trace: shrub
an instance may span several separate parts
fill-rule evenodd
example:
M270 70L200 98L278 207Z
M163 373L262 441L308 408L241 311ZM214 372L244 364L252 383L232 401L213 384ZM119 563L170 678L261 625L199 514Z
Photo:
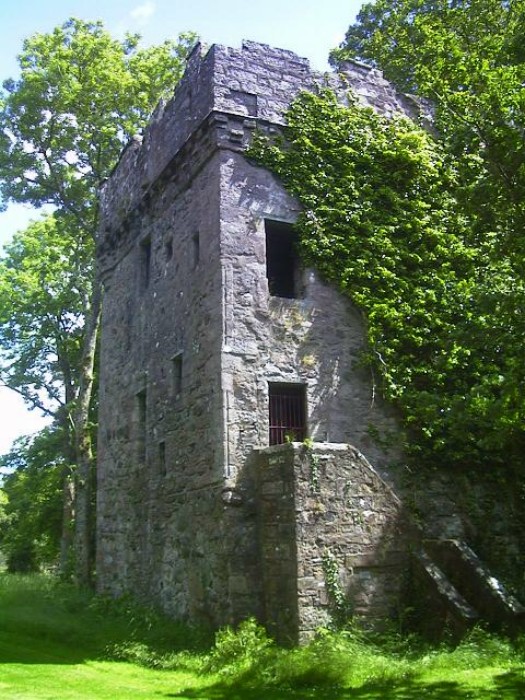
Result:
M236 630L229 626L217 631L215 639L215 644L204 665L204 671L210 672L230 673L234 671L245 670L256 660L260 660L273 646L273 642L267 635L266 630L251 618L240 623Z

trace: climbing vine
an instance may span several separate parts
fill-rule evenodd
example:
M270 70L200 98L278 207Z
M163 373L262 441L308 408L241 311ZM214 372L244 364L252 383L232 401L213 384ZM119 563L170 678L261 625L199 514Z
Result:
M350 621L353 613L351 604L341 585L339 570L339 566L336 556L328 549L323 553L322 560L322 566L329 603L332 620L336 628L341 628Z
M456 163L426 132L404 117L387 118L354 102L342 107L329 90L316 95L302 92L289 109L285 134L271 141L263 134L257 135L248 155L273 170L304 206L297 225L303 259L333 283L361 309L367 322L368 350L365 358L381 381L381 392L400 408L407 433L409 454L419 462L471 465L502 463L519 455L524 444L523 407L514 400L515 388L506 384L509 356L501 349L502 309L510 289L524 286L491 251L491 236L481 238L458 203L459 186Z

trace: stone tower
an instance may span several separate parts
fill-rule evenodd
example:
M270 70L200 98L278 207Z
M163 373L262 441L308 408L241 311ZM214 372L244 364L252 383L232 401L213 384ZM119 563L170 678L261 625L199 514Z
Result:
M282 126L287 105L300 90L327 84L344 97L350 87L364 103L387 113L407 111L408 107L376 70L351 62L343 74L326 76L311 71L307 61L290 52L246 41L240 49L196 46L172 100L157 109L142 139L131 141L103 192L97 260L105 289L102 327L97 532L97 578L100 591L116 595L129 591L180 618L222 624L255 614L283 638L300 639L326 620L332 600L326 569L334 570L355 611L364 615L390 615L398 594L407 546L398 502L384 481L392 456L373 443L370 430L395 431L395 421L372 395L371 378L358 362L363 345L362 319L350 303L308 269L303 269L295 253L293 226L300 208L271 173L247 160L243 152L256 127L271 133Z

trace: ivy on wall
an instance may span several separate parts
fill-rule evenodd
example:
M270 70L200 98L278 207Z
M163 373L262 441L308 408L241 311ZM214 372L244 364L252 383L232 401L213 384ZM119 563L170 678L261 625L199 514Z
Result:
M490 234L480 238L456 196L459 191L458 164L424 131L406 118L382 116L350 99L349 106L342 106L328 89L317 95L302 92L288 110L286 134L270 141L264 134L257 134L248 155L275 172L304 208L297 224L302 258L336 286L363 312L367 322L368 351L364 359L374 367L384 396L400 408L406 430L408 454L420 463L472 466L503 464L518 460L525 443L521 406L513 401L513 381L509 381L509 367L516 358L501 347L510 316L504 313L505 300L518 288L523 296L523 282L516 279L506 261L493 254Z

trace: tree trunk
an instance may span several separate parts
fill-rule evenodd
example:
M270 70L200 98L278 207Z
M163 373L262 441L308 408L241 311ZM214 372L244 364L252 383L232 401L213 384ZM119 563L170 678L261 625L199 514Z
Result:
M93 287L91 309L86 316L86 320L77 405L74 418L77 464L75 490L75 579L79 586L90 586L92 582L92 568L94 560L94 548L92 536L93 514L92 502L94 474L94 459L90 425L90 410L93 388L95 359L101 307L101 286L99 280L94 280Z
M63 469L62 480L63 507L62 510L62 527L60 545L60 549L59 572L62 577L68 577L72 574L71 556L73 545L73 525L75 513L74 508L75 492L73 475L71 465L67 464Z
M63 452L66 462L62 471L62 524L60 544L59 572L62 577L69 578L73 572L72 557L74 541L74 519L75 515L74 506L75 495L74 472L76 461L76 450L72 428L71 415L71 408L74 404L76 392L73 380L68 356L66 352L58 351L59 361L64 380L65 398L65 403L57 412L56 419L60 426L63 433ZM62 344L57 339L57 347L62 348Z

